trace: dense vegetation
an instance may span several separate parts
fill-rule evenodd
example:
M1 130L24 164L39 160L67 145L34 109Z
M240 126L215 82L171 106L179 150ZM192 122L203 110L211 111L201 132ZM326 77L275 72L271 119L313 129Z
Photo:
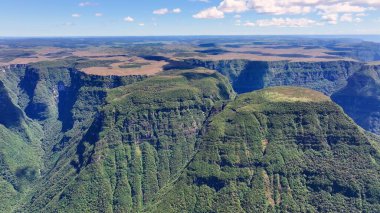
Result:
M345 112L352 118L362 127L366 129L377 134L380 134L380 80L380 66L365 66L361 71L356 73L348 79L348 82L346 86L337 92L332 95L332 99L337 103L344 108Z
M1 112L0 123L0 162L1 170L0 193L2 197L0 207L0 212L8 212L25 203L31 193L37 190L48 174L56 174L52 169L59 166L58 159L64 158L64 154L70 147L75 149L75 146L69 146L77 143L91 125L101 105L105 103L106 93L106 88L110 88L129 84L145 78L141 76L119 77L108 78L95 76L88 76L71 68L67 68L60 63L52 63L48 62L29 66L21 65L10 66L0 73L0 108ZM44 189L46 182L39 189Z
M231 60L211 61L195 59L189 59L185 62L194 66L207 67L205 68L216 70L226 76L230 79L236 92L241 93L249 92L260 89L273 86L291 86L306 87L320 91L329 96L345 86L349 77L363 68L364 64L358 62L348 61L314 62L299 62L277 61L268 61Z
M190 59L185 62L193 66L198 66L216 70L229 78L236 92L243 93L274 86L291 86L304 87L319 91L333 98L355 122L363 128L376 134L380 134L379 104L378 103L379 91L378 87L380 81L378 75L379 65L368 65L363 63L350 61L314 62L291 62L283 61L271 62L259 61L237 60L215 61L207 61L195 59Z
M65 70L45 70L41 64L38 68L18 67L11 74L23 74L36 82L22 83L21 79L13 95L19 107L15 106L9 93L3 84L1 92L2 101L13 114L20 117L14 128L24 127L39 136L38 131L45 132L45 139L32 138L29 143L17 134L6 117L2 117L2 201L2 210L7 211L18 208L22 211L105 211L109 212L158 211L189 211L202 212L214 210L219 211L273 211L277 210L302 211L374 210L378 208L379 185L378 180L378 142L369 139L342 113L338 107L321 94L307 90L287 88L277 88L244 95L224 106L234 95L226 79L211 71L173 71L129 85L126 81L106 78L86 76L78 72ZM40 80L48 80L43 86L57 86L58 97L49 100L49 88L37 90ZM35 114L30 114L37 122L29 121L27 110L31 106L42 109ZM15 162L12 152L20 152L30 158ZM23 93L31 93L27 88L34 88L29 104L22 100ZM7 76L9 86L13 76Z
M65 59L28 65L15 65L0 68L0 212L380 212L380 138L363 131L334 103L325 95L308 89L272 86L293 85L311 88L332 96L361 126L374 132L378 132L378 67L347 61L311 63L232 61L169 61L165 72L152 77L142 76L95 76L83 74L78 69L96 65L106 67L115 61L100 61L76 57L70 57ZM163 45L157 43L131 46L149 52ZM270 87L266 89L236 96L233 87L239 93ZM228 77L204 68L189 69L195 66L213 68ZM203 43L204 47L220 48L212 43ZM365 114L360 114L363 108L368 109ZM346 98L354 93L353 99Z
M126 87L119 87L108 91L107 104L98 115L87 132L78 144L74 144L75 150L68 150L64 157L58 160L58 167L54 168L56 174L47 176L43 184L49 188L35 192L32 202L23 209L34 211L41 209L48 211L59 209L63 211L113 211L117 212L138 211L153 198L160 188L165 187L171 178L177 174L192 157L196 140L205 120L215 102L229 99L233 94L225 79L214 73L208 73L186 72L179 75L154 77Z
M158 212L376 212L380 211L380 199L379 171L380 153L372 145L372 141L346 116L342 112L340 108L321 94L308 90L297 88L273 88L242 95L227 105L223 111L211 119L196 155L177 181L156 199L156 203L148 210Z
M84 211L113 211L120 212L141 210L155 195L159 189L164 188L175 175L181 171L194 154L194 147L206 119L212 115L213 106L234 97L233 91L227 80L219 74L208 70L180 71L167 72L163 75L147 79L138 76L122 77L110 77L88 76L71 68L66 68L49 63L14 67L2 74L1 79L9 85L1 88L1 99L4 100L2 108L12 110L8 116L19 115L20 119L25 118L33 127L26 126L28 130L43 138L32 138L32 142L19 138L21 134L9 126L7 117L2 117L1 122L2 137L0 141L3 165L1 192L4 196L1 211L16 209L25 212L45 211L50 212L56 210L71 212ZM14 152L22 156L27 154L30 159L24 158L26 162L18 162L10 156ZM18 181L25 182L26 190L17 188ZM20 122L13 124L18 128L25 126ZM12 177L17 175L21 178L14 181ZM35 151L29 143L35 144ZM128 85L137 81L142 82ZM24 181L26 175L29 179Z

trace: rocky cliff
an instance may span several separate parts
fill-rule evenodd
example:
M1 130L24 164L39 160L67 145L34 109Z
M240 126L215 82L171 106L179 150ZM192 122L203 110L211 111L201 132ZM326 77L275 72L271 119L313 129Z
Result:
M46 188L38 190L33 196L31 202L24 207L24 211L36 211L43 209L50 212L59 209L63 211L85 211L132 212L139 211L154 198L160 189L165 187L183 168L192 157L195 151L194 147L203 128L203 124L212 112L213 107L217 102L232 98L234 94L226 79L215 73L206 73L194 71L172 75L154 77L133 85L107 90L107 103L102 109L89 128L76 144L68 145L62 158L58 159L56 167L44 179L43 184Z
M365 129L374 133L380 134L379 109L376 104L378 99L377 86L379 81L377 71L379 66L371 66L360 62L344 61L320 62L288 62L286 61L272 62L239 60L219 61L192 60L185 61L190 65L205 67L216 70L229 78L232 83L235 90L239 93L244 93L264 88L275 86L295 86L308 88L319 91L333 98L355 122Z
M106 89L129 84L144 79L144 76L120 77L110 77L89 76L69 67L47 63L40 63L32 65L14 65L1 68L0 77L0 108L1 112L0 125L0 164L2 172L0 188L3 198L0 207L0 211L7 212L16 207L15 203L29 195L31 188L45 176L50 173L65 150L71 143L75 144L85 133L99 113L99 107L105 104L106 94Z
M365 129L380 135L380 70L380 66L364 66L361 71L354 74L348 80L348 84L343 88L332 95L332 99L337 103L344 108L345 112L356 121L359 125Z
M276 61L271 62L261 61L235 60L219 61L207 61L191 59L185 61L194 66L200 66L215 70L227 76L231 81L236 92L243 93L252 91L272 86L294 86L305 87L320 91L328 95L330 95L346 85L348 78L353 74L361 69L363 64L358 62L346 61L318 62L298 62Z
M0 74L0 109L8 115L0 117L0 211L9 212L198 212L215 211L219 212L292 211L298 212L375 211L379 210L379 139L375 136L368 136L351 121L329 98L318 92L297 88L276 88L240 95L237 99L231 84L223 75L207 69L173 70L151 77L138 76L116 77L104 77L87 75L66 64L44 62L31 65L6 67Z
M0 118L1 134L7 136L0 139L3 171L1 187L4 200L0 210L8 211L18 209L22 211L34 211L59 209L63 210L102 211L106 209L118 212L141 210L156 194L162 188L184 167L194 154L194 148L205 121L211 115L215 105L234 97L233 89L225 78L211 71L196 71L178 72L145 80L144 76L112 77L89 76L67 66L40 63L29 66L19 66L5 67L0 77L1 81L0 88L1 107L7 115ZM13 152L29 156L32 160L24 165L22 161L18 163L10 156ZM26 190L21 190L17 183L22 182ZM38 138L29 137L37 134ZM27 202L18 203L22 199ZM29 182L23 180L28 177Z

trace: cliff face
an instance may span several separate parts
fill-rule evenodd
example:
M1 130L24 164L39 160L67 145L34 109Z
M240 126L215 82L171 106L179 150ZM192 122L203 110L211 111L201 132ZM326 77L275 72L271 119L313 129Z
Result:
M244 93L269 87L276 86L295 86L308 88L322 92L327 95L332 97L334 101L340 105L348 115L354 119L356 123L365 129L374 133L380 134L380 110L377 106L378 94L377 90L378 84L378 66L370 66L362 63L346 61L324 62L266 62L239 60L223 61L214 61L188 60L187 63L196 66L200 66L214 69L227 76L232 83L235 90L239 93Z
M68 211L139 211L164 187L178 174L193 156L196 142L206 120L211 115L215 104L222 105L223 101L234 97L234 92L227 80L219 74L208 71L191 71L174 73L145 80L143 76L112 77L89 76L68 67L38 64L31 66L11 67L2 73L0 93L2 101L1 108L8 109L7 114L13 118L1 117L1 130L18 135L11 127L21 128L21 123L26 120L35 126L39 132L32 132L41 137L33 142L40 151L34 153L35 158L31 162L33 166L22 172L32 175L31 181L25 182L26 190L19 190L11 177L16 175L16 171L10 169L4 170L1 194L15 193L14 197L5 197L0 209L6 211L13 209L29 212L44 210L48 212L57 210ZM20 146L13 150L23 155L29 155L33 150L24 148L29 141L19 139ZM11 166L12 162L4 161L4 168L15 166L17 171L26 167L21 163ZM12 146L13 138L4 137L0 143ZM9 148L0 146L0 153L9 153ZM27 202L18 203L22 199Z
M71 157L70 166L67 165L68 159L63 159L58 162L59 165L66 165L66 168L57 168L57 174L70 174L76 177L76 181L72 183L71 179L61 179L54 176L48 177L47 182L51 187L35 194L32 203L26 206L25 209L37 210L43 208L50 212L58 208L63 211L87 211L132 212L140 211L155 197L159 190L165 187L183 168L193 156L196 142L206 120L209 116L214 105L219 101L226 100L234 96L231 88L223 77L215 73L200 73L186 72L179 75L155 77L146 80L129 86L116 88L108 91L107 96L107 104L103 109L100 117L87 132L76 148L75 155ZM51 197L53 198L47 205L46 202ZM64 186L63 191L59 189Z
M379 171L380 153L372 145L372 141L343 113L339 107L317 92L299 88L272 88L242 95L228 104L222 112L212 118L195 156L178 180L157 199L157 205L152 206L148 211L161 212L269 212L376 212L380 210Z
M240 60L220 61L187 60L186 62L195 66L200 66L215 70L227 76L231 81L236 92L241 93L249 92L260 89L272 86L294 86L305 87L320 91L328 95L332 94L345 86L349 77L354 73L358 71L362 68L363 64L356 62L344 61L322 62L295 62L279 61L275 62L255 61Z
M160 75L147 78L142 76L114 77L89 76L63 65L41 63L30 66L13 66L0 73L0 110L4 110L11 117L0 117L0 211L9 212L142 212L146 211L171 212L201 212L215 210L241 212L286 210L298 212L313 211L358 211L379 210L379 146L375 136L370 139L334 104L325 96L317 92L296 88L276 88L242 95L236 99L233 89L227 78L216 72L203 69L166 71Z
M46 65L42 63L33 65L14 65L1 68L0 77L0 108L1 112L0 125L0 164L2 171L0 193L3 197L0 206L0 211L9 211L17 206L17 202L29 194L30 187L36 184L49 173L56 163L56 159L60 157L70 143L76 143L84 134L85 130L90 127L98 113L99 107L105 104L106 94L106 89L128 84L142 79L145 77L115 77L109 78L94 76L88 76L73 69L59 66Z
M5 114L1 116L0 120L0 124L1 124L6 127L9 128L20 126L21 123L24 118L21 110L14 105L10 96L9 95L3 82L0 82L0 111Z
M40 128L27 118L19 107L13 103L12 98L3 82L0 81L0 110L1 114L0 119L0 198L0 211L6 212L10 212L13 207L17 205L18 200L22 199L24 193L28 191L31 185L40 177L41 159L42 150L40 144L42 130Z
M223 77L214 73L197 73L187 72L179 75L156 77L129 86L112 89L107 91L107 103L95 119L89 128L76 144L72 144L65 149L65 156L59 159L49 175L45 177L40 190L34 193L32 201L24 207L24 211L35 211L43 209L49 212L58 209L65 211L109 211L121 212L140 211L157 193L160 189L165 187L174 177L184 167L194 154L194 147L204 123L210 114L215 103L233 97L232 89Z
M344 108L345 112L356 121L359 125L368 130L377 134L380 134L380 66L365 66L360 72L356 73L348 79L348 84L343 88L337 92L332 95L332 99L337 103Z

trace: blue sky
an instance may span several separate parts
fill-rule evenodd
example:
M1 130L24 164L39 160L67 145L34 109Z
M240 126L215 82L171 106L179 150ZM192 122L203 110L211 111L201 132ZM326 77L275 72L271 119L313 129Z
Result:
M93 0L89 1L67 0L0 0L0 36L122 36L155 35L256 35L313 34L380 34L380 0L353 0L349 1L341 0Z

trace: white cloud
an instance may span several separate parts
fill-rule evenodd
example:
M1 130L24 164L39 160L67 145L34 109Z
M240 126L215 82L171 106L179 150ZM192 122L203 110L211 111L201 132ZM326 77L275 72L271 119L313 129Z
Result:
M97 6L99 4L97 3L92 2L86 1L88 2L81 2L77 5L81 7L93 6Z
M133 18L129 16L127 17L126 18L125 16L124 21L129 22L134 22L134 18Z
M257 13L261 13L275 15L303 15L312 13L319 16L323 20L331 24L336 24L341 21L340 16L347 14L352 14L353 20L357 19L353 16L359 17L364 16L365 12L373 10L380 9L380 0L350 0L352 1L344 0L220 0L220 2L217 6L206 9L193 16L207 18L215 18L217 13L217 18L223 18L226 13L241 13L249 11L253 11ZM342 20L345 20L349 17L343 17ZM362 15L355 15L360 14Z
M347 14L349 13L345 14L340 17L340 21L345 22L352 22L353 21L353 17L352 14Z
M328 22L330 24L337 24L338 20L338 14L326 14L322 16L322 18L323 20Z
M236 19L240 19L241 17L242 16L238 14L233 17Z
M183 11L179 8L175 8L171 10L170 10L167 8L163 8L159 9L155 10L154 9L153 14L158 15L167 15L165 14L173 13L178 14L182 12Z
M139 27L140 25L141 27L146 25L143 23L139 23Z
M320 5L316 6L316 9L325 14L338 13L361 13L367 11L369 8L364 7L360 6L355 6L348 2L342 2L344 3L340 3L329 5Z
M363 19L358 17L357 16L354 20L354 22L357 22L358 23L363 21Z
M95 13L95 16L98 17L102 17L104 15L101 13Z
M153 14L160 15L164 15L170 12L169 11L167 8L163 8L161 9L160 9L153 11Z
M254 24L260 27L267 27L271 26L284 27L308 27L313 25L317 25L317 22L313 20L304 18L295 19L289 18L274 18L270 19L266 19L258 20Z
M256 24L252 22L248 21L244 23L243 26L249 27L253 27L257 25Z
M315 1L311 0L300 1L296 0L277 1L275 0L251 0L247 2L250 9L254 10L259 13L267 13L276 15L289 14L304 14L309 13L311 12L311 8L310 4L314 4Z
M212 7L202 11L192 16L197 19L219 19L224 18L224 13L221 11L216 8L218 7Z
M77 18L81 17L81 15L79 14L75 13L71 15L72 17Z
M363 20L359 17L354 17L353 14L344 14L340 17L340 21L343 22L355 22L357 23L362 21Z
M367 5L375 7L380 7L380 1L378 0L351 0L352 3L362 5Z
M359 13L355 15L358 17L364 17L368 15L365 13Z
M171 11L174 13L181 13L183 11L179 8L176 8Z
M247 4L247 1L243 0L225 0L221 2L218 8L218 10L222 11L223 12L230 13L235 12L239 13L244 12L250 9L248 8Z

